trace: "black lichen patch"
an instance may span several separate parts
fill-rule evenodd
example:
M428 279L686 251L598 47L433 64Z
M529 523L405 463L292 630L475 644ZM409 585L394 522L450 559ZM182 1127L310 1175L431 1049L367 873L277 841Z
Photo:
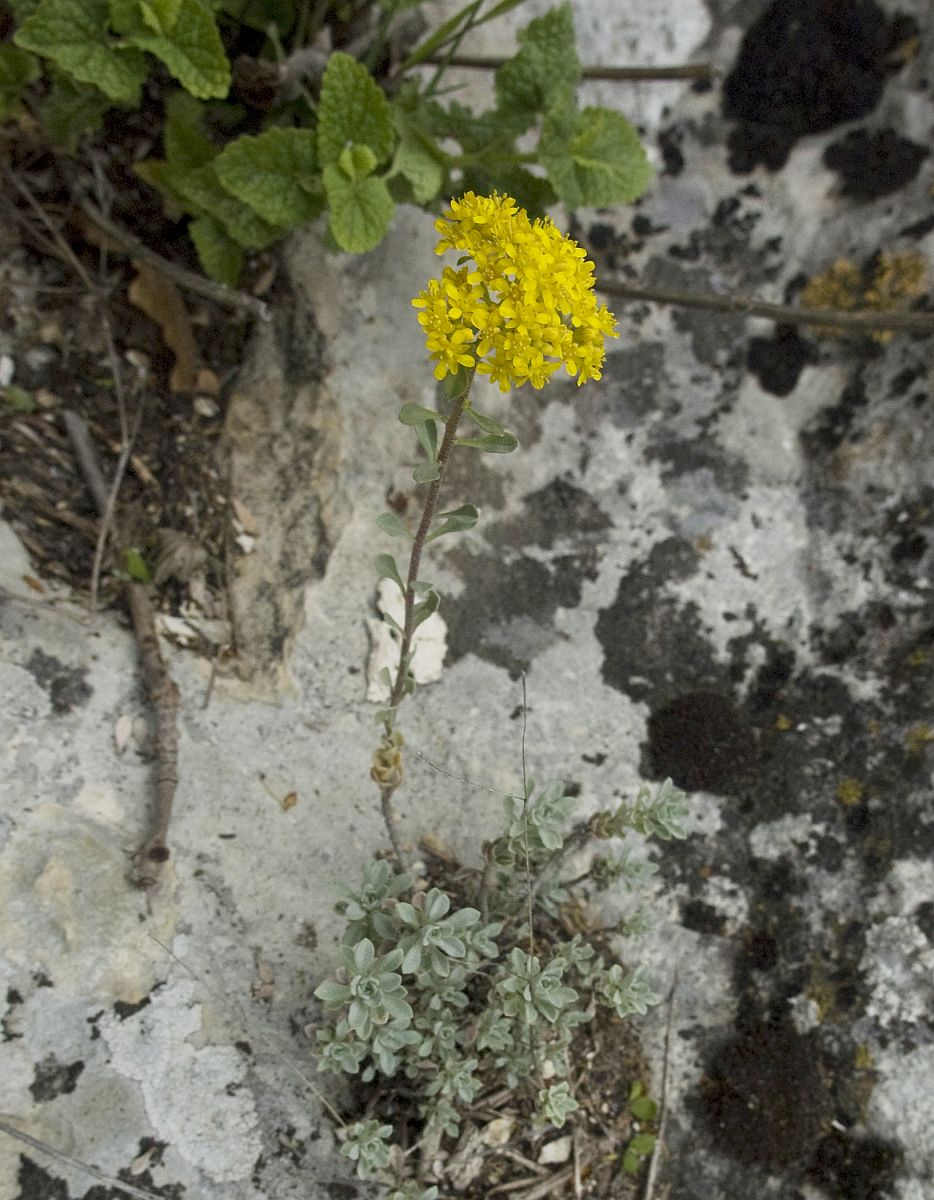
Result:
M809 1179L835 1200L882 1200L891 1194L890 1190L898 1174L903 1155L900 1147L876 1137L857 1137L833 1129L818 1145L808 1171Z
M749 475L748 464L739 457L731 455L719 448L716 442L703 432L698 437L690 439L660 436L646 447L644 455L646 461L656 461L660 464L662 478L680 477L706 471L706 478L715 483L717 490L731 496L739 496L747 486Z
M588 536L604 534L611 526L610 519L587 493L564 478L558 477L537 491L524 497L524 512L520 521L500 522L489 531L489 539L492 544L504 547L515 544L515 538L521 532L523 544L551 550L560 540L571 538L580 544L587 544Z
M779 326L771 338L753 338L750 342L747 354L747 365L763 390L775 396L783 397L793 393L804 367L817 361L818 355L815 346L800 335L795 328L788 326Z
M869 114L881 98L889 63L889 54L917 27L907 18L890 19L874 0L775 0L746 33L734 69L724 83L724 114L740 123L729 136L729 165L734 172L747 173L760 163L773 171L783 166L796 139Z
M918 927L930 943L934 944L934 902L930 901L924 901L916 907L914 914L914 918Z
M837 450L847 438L859 411L868 405L869 399L865 382L861 373L857 373L855 377L845 386L836 405L830 406L822 410L800 436L803 448L808 455L815 456Z
M617 427L628 429L638 427L648 415L659 410L659 396L666 395L665 346L658 342L641 342L632 348L609 352L603 370L603 388L609 417Z
M671 777L676 785L688 791L707 791L734 796L749 785L756 756L756 744L752 731L730 696L711 691L687 692L652 712L648 721L648 737L644 765L645 773L652 778Z
M584 580L595 578L599 548L611 523L587 493L560 477L538 491L525 497L522 515L490 525L486 533L493 552L478 553L475 548L461 547L450 553L448 560L468 583L463 593L445 605L449 659L455 661L471 652L514 673L526 670L535 657L554 640L553 621L557 608L575 608L580 602ZM570 553L555 553L545 561L522 552L525 545L548 551L565 539L574 546Z
M658 139L664 165L664 174L670 176L678 176L684 168L685 160L681 148L684 136L683 131L679 126L675 125L661 131Z
M684 605L664 594L668 582L686 579L696 572L699 555L687 540L671 537L655 545L644 562L636 564L621 578L614 602L599 612L594 632L604 652L602 675L605 683L637 700L644 701L663 695L665 701L672 699L679 691L711 684L711 676L719 678L712 654L704 639L697 607L692 604Z
M828 1128L833 1112L827 1087L819 1069L813 1043L809 1038L798 1034L788 1022L751 1024L718 1051L710 1065L704 1099L708 1126L718 1147L733 1159L782 1169L811 1157Z
M54 1055L49 1054L34 1066L35 1075L29 1089L35 1102L47 1102L53 1100L59 1096L72 1093L75 1089L78 1080L84 1069L84 1061L78 1060L68 1064L60 1062Z
M63 1180L50 1174L25 1155L21 1155L18 1176L20 1191L15 1200L69 1200L68 1189Z
M826 166L840 174L842 195L856 201L869 202L897 191L915 179L928 152L927 148L899 135L892 129L873 131L859 129L849 133L841 140L833 143L826 148L823 157Z
M122 1021L134 1015L150 1004L150 997L148 995L136 1003L120 1001L116 1001L113 1006L114 1014Z
M723 934L725 926L725 918L709 905L699 901L690 901L683 905L681 915L681 922L683 927L698 933L718 936Z
M53 656L47 655L40 649L35 649L25 665L40 686L49 693L53 711L58 714L66 713L75 707L84 704L92 694L92 690L86 681L87 668L69 668Z

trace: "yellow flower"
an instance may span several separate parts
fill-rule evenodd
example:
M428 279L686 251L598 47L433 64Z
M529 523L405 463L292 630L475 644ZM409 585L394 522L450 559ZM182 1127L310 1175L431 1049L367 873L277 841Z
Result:
M538 390L562 364L579 385L590 379L599 379L605 355L604 338L617 336L613 314L595 300L593 267L583 248L560 232L548 218L533 221L508 195L478 196L471 192L453 202L436 227L441 236L435 252L460 251L457 269L445 266L441 279L433 279L414 300L438 380L464 366L489 376L505 392L528 382Z

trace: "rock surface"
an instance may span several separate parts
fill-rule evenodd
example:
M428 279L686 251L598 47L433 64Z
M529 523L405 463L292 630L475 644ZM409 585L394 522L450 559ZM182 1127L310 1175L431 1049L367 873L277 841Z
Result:
M530 761L536 775L578 783L585 808L668 774L691 791L691 839L655 849L654 929L636 948L664 995L674 983L670 1062L663 1073L664 1006L643 1024L669 1115L661 1179L679 1200L766 1194L785 1200L926 1200L934 1173L934 905L934 717L934 518L931 342L900 336L885 345L832 340L719 313L627 306L602 382L507 399L477 394L477 408L502 417L523 443L517 456L455 459L449 498L482 507L478 529L431 554L431 575L444 593L449 655L441 682L421 691L402 722L411 745L451 772L506 790L519 775L518 670L528 673ZM368 774L374 733L365 696L373 553L388 548L371 522L390 492L410 493L411 437L394 419L401 402L434 403L434 387L408 301L436 268L430 219L404 211L384 245L363 259L325 258L309 234L287 247L292 305L253 345L228 418L230 455L260 524L254 577L239 580L240 619L257 673L249 685L218 678L204 708L210 664L174 651L170 668L182 694L180 775L171 864L150 916L124 878L151 792L151 764L134 740L118 756L113 732L120 717L146 715L132 642L119 620L22 598L23 556L3 553L0 613L0 1025L0 1114L26 1132L115 1176L150 1151L136 1183L174 1197L253 1200L369 1196L351 1176L317 1099L304 1026L318 1015L311 991L337 959L332 880L353 880L385 839ZM934 113L930 30L900 68L894 10L870 4L670 2L639 18L616 5L580 6L585 60L699 58L731 65L765 11L793 10L811 31L816 62L852 69L836 15L845 11L873 42L860 110L810 128L781 110L782 89L758 78L754 107L734 83L727 117L720 92L667 87L664 112L647 84L612 101L640 115L660 173L638 209L577 215L579 236L598 251L600 271L625 270L654 283L783 299L842 254L861 262L883 248L932 255L931 159L922 157L891 193L854 194L852 156L868 146L867 171L878 172L878 132L929 145ZM412 758L399 805L405 839L431 831L471 862L499 818L499 801ZM78 1200L93 1181L0 1136L0 1195L15 1200ZM800 44L786 26L769 41L771 82L788 80ZM921 0L902 0L901 13L923 20ZM846 173L829 149L846 139Z

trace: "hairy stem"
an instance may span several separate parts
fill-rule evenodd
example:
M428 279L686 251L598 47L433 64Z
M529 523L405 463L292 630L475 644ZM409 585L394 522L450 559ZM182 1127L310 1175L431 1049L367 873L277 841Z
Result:
M387 745L394 723L395 711L405 694L415 628L415 590L422 554L435 515L446 466L454 446L457 428L467 406L473 375L472 371L467 375L466 384L462 392L454 398L437 456L438 475L430 484L417 530L413 540L404 592L404 607L403 630L399 648L399 662L389 699L389 709L386 719L386 736L383 745ZM389 775L381 773L379 779L381 808L384 821L396 859L403 869L406 865L406 858L397 831L397 815L391 800L402 780L401 758L398 765Z
M389 707L394 710L403 698L414 629L415 585L417 580L421 557L429 531L437 509L437 502L447 463L454 445L457 428L467 406L473 374L468 375L466 387L460 396L454 398L451 412L447 420L441 444L437 456L438 476L431 482L419 524L413 542L409 563L404 596L405 605L399 664L389 701Z

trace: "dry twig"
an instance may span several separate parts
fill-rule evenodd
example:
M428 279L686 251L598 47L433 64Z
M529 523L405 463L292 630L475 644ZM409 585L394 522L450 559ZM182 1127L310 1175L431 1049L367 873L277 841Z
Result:
M162 866L169 857L167 836L178 779L178 736L176 720L180 695L164 664L155 629L153 609L145 585L132 579L126 585L126 597L139 650L146 690L155 711L157 726L156 742L157 762L156 795L149 831L136 854L132 879L139 886L150 891L159 881ZM106 512L109 495L86 425L79 415L69 410L64 413L64 421L87 485L102 516Z
M107 217L86 197L78 196L78 204L91 222L120 245L126 253L156 268L184 289L212 300L226 307L241 310L265 321L272 320L268 305L258 298L210 279L170 261L138 240Z
M885 330L934 334L934 313L897 311L883 312L851 312L828 309L810 309L761 301L753 297L731 294L706 293L626 283L602 278L596 282L597 291L629 301L640 301L677 307L726 312L740 316L765 318L787 325L812 325L868 334L875 331Z
M154 1193L137 1187L105 1174L98 1169L48 1145L17 1129L0 1117L0 1131L59 1162L81 1171L104 1184L139 1200L160 1200L159 1196Z
M640 66L584 65L581 70L581 79L617 82L653 82L685 80L711 82L720 74L710 63ZM429 64L483 70L498 70L507 60L493 57L469 55L431 56L424 61Z

